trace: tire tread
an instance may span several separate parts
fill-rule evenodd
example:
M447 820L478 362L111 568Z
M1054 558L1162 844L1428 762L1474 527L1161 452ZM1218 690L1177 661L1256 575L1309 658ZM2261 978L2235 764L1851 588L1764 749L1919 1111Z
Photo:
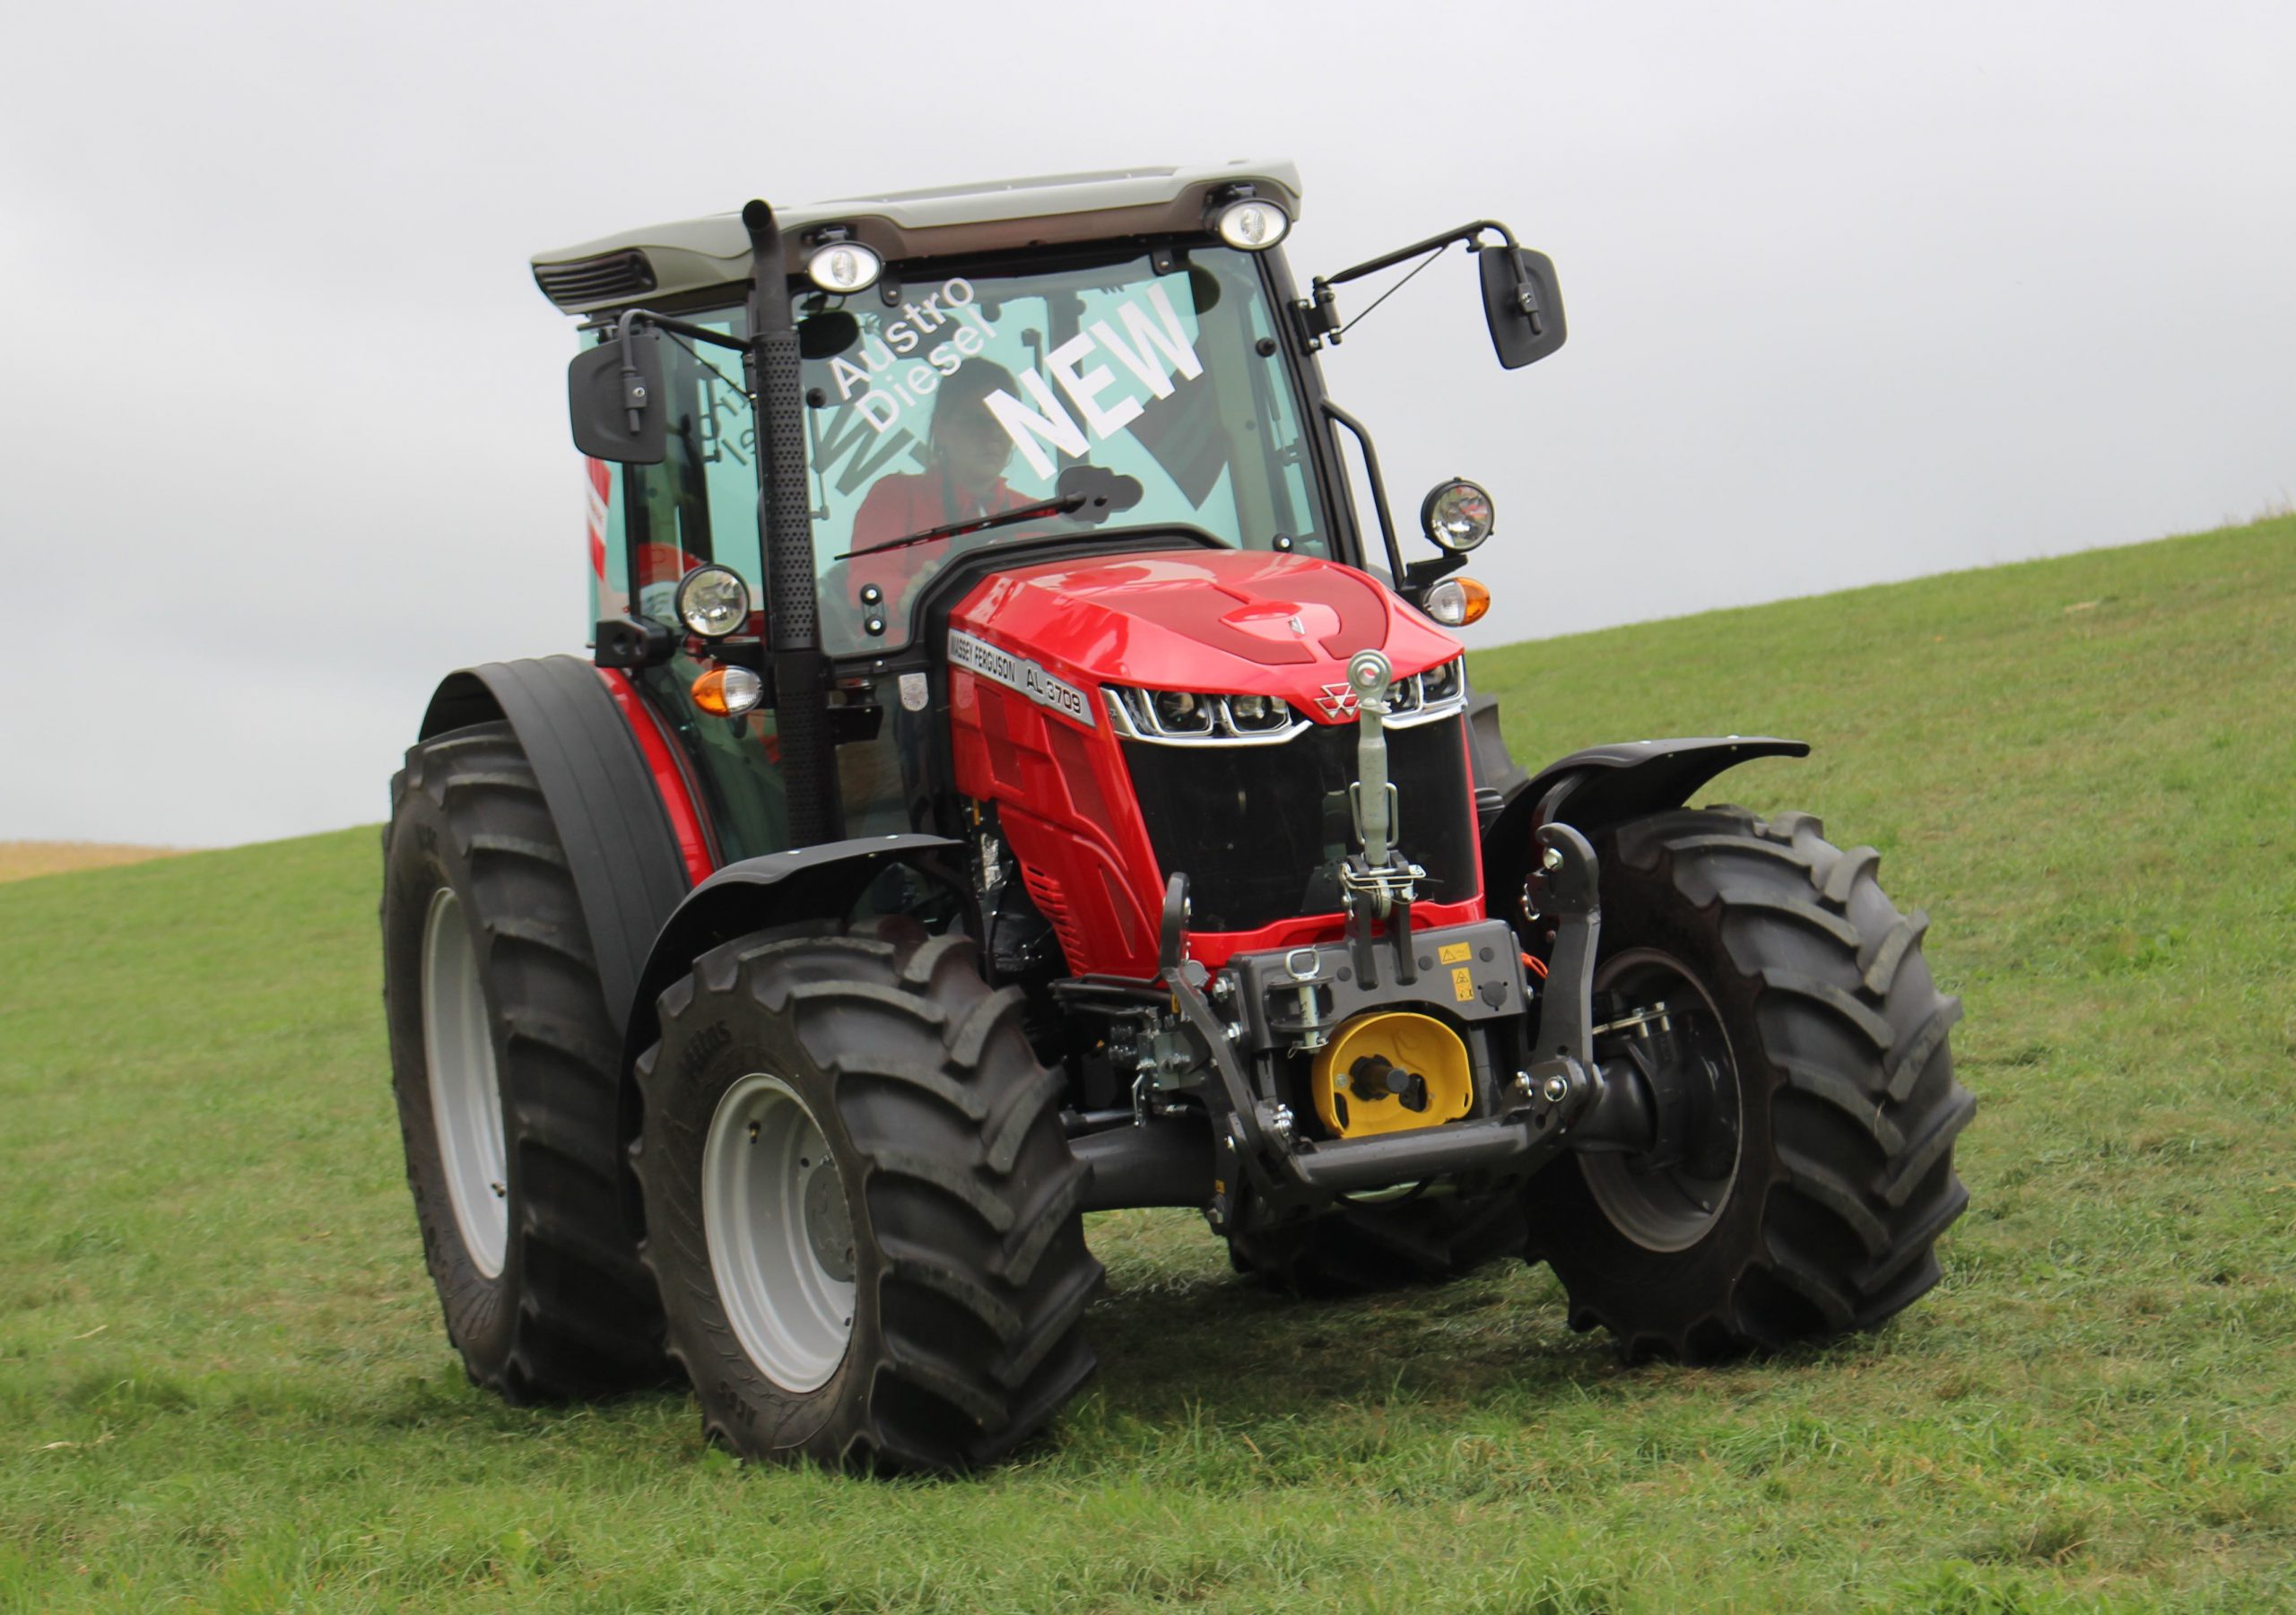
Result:
M857 1237L874 1229L876 1305L861 1304L847 1364L812 1432L778 1447L743 1435L720 1398L735 1393L698 1384L708 1432L741 1455L874 1471L952 1472L995 1461L1037 1434L1095 1367L1081 1323L1104 1278L1083 1243L1078 1202L1086 1169L1069 1154L1057 1114L1064 1081L1038 1064L1021 1026L1022 994L982 983L970 942L886 922L880 939L805 925L737 940L701 958L683 986L663 994L663 1040L638 1066L647 1112L638 1159L653 1226L682 1232L699 1224L678 1206L699 1203L700 1183L671 1158L700 1158L691 1121L682 1127L666 1111L684 1044L744 1003L762 1009L804 1048L808 1096L824 1093L860 1166L852 1182ZM698 1234L649 1244L645 1256L670 1304L670 1330L689 1359L731 1347L731 1336L711 1333L708 1252ZM757 1396L787 1396L759 1377Z
M509 1257L499 1280L486 1280L469 1262L443 1187L425 1189L439 1149L429 1115L422 1043L419 973L396 963L385 972L402 1127L427 1258L453 1341L473 1382L521 1405L605 1395L661 1382L667 1375L658 1300L623 1215L622 1156L612 1122L620 1055L567 860L536 778L509 723L497 721L450 732L413 746L393 784L394 816L385 833L385 939L387 960L419 945L421 918L406 913L424 881L455 883L474 924L496 1039L512 1206Z
M1961 1014L1959 1000L1940 994L1920 961L1929 916L1897 912L1874 881L1880 855L1872 847L1834 849L1816 817L1794 812L1758 820L1739 810L1677 810L1619 826L1605 855L1605 946L1622 947L1649 927L1709 956L1709 988L1739 1006L1735 1025L1755 1029L1761 1048L1737 1051L1741 1077L1768 1106L1763 1157L1741 1160L1735 1195L1759 1195L1759 1221L1727 1223L1679 1255L1643 1253L1610 1228L1570 1162L1547 1169L1526 1192L1541 1249L1565 1283L1573 1328L1607 1327L1628 1356L1663 1355L1690 1361L1875 1326L1937 1282L1935 1245L1967 1205L1967 1191L1949 1169L1952 1147L1976 1110L1976 1098L1952 1079L1947 1036ZM1616 894L1634 894L1625 914L1613 912ZM1753 1228L1750 1239L1720 1229Z

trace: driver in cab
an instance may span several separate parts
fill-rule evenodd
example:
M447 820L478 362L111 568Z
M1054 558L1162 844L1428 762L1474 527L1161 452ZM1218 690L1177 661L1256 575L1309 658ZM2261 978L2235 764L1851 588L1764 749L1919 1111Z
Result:
M926 468L918 473L883 476L871 488L855 518L852 546L857 552L948 525L995 516L1030 502L1002 476L1015 447L1011 436L985 403L990 393L1018 391L1011 372L989 360L975 358L943 381L938 389L926 445ZM902 580L916 568L913 557L891 569Z

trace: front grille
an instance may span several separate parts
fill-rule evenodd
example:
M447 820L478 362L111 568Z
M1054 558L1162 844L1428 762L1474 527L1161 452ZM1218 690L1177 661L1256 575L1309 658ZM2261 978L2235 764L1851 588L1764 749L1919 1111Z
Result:
M1187 874L1194 931L1244 931L1299 915L1337 912L1341 903L1333 864L1355 849L1347 787L1354 781L1358 729L1352 725L1317 725L1281 744L1187 748L1126 739L1122 747L1161 873ZM1473 820L1461 720L1455 718L1387 733L1390 777L1401 793L1399 848L1428 872L1420 891L1423 900L1454 903L1476 894Z
M635 248L564 264L535 265L535 279L545 296L565 309L586 308L601 302L626 300L653 290L657 282L645 256Z

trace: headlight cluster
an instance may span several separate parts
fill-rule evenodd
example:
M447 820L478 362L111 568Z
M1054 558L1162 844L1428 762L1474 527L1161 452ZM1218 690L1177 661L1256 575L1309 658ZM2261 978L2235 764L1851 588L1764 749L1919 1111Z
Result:
M1201 745L1248 745L1287 741L1312 726L1310 720L1280 697L1265 694L1207 693L1104 686L1101 693L1118 736L1161 744ZM1408 726L1455 716L1465 707L1466 691L1462 658L1456 658L1418 673L1392 681L1388 690L1389 726ZM1353 716L1353 698L1350 695L1332 714Z
M1279 697L1264 694L1223 694L1104 687L1103 694L1118 733L1125 737L1165 743L1263 743L1285 740L1307 727L1309 723Z
M1388 725L1402 726L1452 716L1464 708L1465 690L1462 658L1456 658L1413 676L1397 680L1390 686Z

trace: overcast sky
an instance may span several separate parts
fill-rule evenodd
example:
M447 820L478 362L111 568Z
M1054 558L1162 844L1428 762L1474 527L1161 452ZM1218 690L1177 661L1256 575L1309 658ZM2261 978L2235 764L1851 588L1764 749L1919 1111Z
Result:
M579 648L585 634L582 480L562 414L569 326L534 290L527 255L628 226L739 206L1075 169L1291 155L1307 191L1291 255L1301 279L1478 215L1500 217L1558 263L1571 338L1554 359L1510 375L1492 362L1466 258L1439 262L1326 358L1333 393L1373 426L1400 513L1443 475L1474 475L1494 491L1500 530L1475 566L1497 597L1485 644L2144 538L2245 518L2296 493L2296 8L2286 4L1477 6L980 5L250 4L25 6L12 16L0 124L0 287L11 313L0 407L0 540L8 558L12 680L0 698L0 837L231 844L373 821L436 678L468 662Z

